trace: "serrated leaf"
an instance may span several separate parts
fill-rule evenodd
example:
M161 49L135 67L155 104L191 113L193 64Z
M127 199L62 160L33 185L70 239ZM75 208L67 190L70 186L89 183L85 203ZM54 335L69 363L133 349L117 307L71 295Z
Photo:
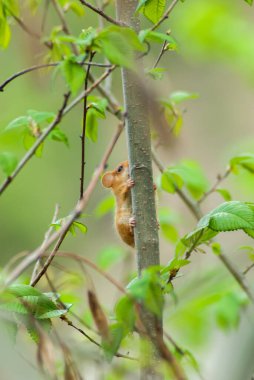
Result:
M56 310L52 310L39 315L39 316L36 317L40 320L45 319L49 319L57 317L61 317L60 316L67 313L67 310L65 309L60 309Z
M0 152L0 167L7 177L10 176L15 169L18 163L18 159L17 159L16 155L11 152Z
M39 290L29 285L19 284L15 284L8 287L7 292L8 292L16 296L16 297L33 296L41 296L42 294Z

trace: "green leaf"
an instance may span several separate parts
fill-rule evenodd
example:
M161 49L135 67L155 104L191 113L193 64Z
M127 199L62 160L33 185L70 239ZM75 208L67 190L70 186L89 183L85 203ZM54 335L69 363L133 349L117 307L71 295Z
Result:
M11 30L6 18L1 18L0 21L0 47L4 49L8 47L10 41L11 35Z
M139 33L139 40L142 42L146 41L150 42L149 41L160 43L164 43L162 42L166 41L168 42L167 46L167 50L176 50L177 48L177 44L174 38L171 36L167 34L158 32L152 31L149 29L144 29L146 30L141 30Z
M170 99L172 103L178 104L183 102L187 100L194 99L196 99L200 96L196 93L191 93L184 91L178 91L171 93L169 100Z
M83 223L75 221L71 224L81 232L84 234L88 233L87 232L87 225L86 227Z
M246 170L252 174L254 174L254 154L248 153L244 154L242 154L234 157L231 159L229 164L231 169L234 174L237 174L238 172L238 168L241 168Z
M10 176L15 169L18 163L17 157L11 152L0 152L0 166L3 171L7 177Z
M104 270L108 269L110 267L116 263L122 260L125 256L125 254L123 250L119 247L113 247L108 247L102 250L99 254L96 259L98 266Z
M247 203L236 201L232 201L230 202L226 202L222 204L206 215L198 222L198 227L203 228L208 227L215 231L231 231L241 229L254 229L254 211Z
M88 108L93 108L96 112L98 117L104 119L106 118L106 114L105 114L108 104L108 103L107 99L93 96L89 96L88 99L89 105L88 103Z
M151 69L145 73L149 75L154 79L157 80L161 80L163 77L163 73L167 70L163 68L153 68Z
M32 135L30 130L27 130L24 135L23 138L23 144L25 149L28 150L33 146L37 139L36 137ZM36 150L35 155L40 158L42 155L44 144L42 143Z
M98 120L97 122L98 115L95 109L91 108L89 108L87 112L86 129L86 137L87 137L92 140L90 141L96 142L98 138Z
M82 66L81 66L77 63L70 57L70 58L65 59L60 65L60 69L62 73L69 88L73 94L76 94L84 82L85 76L85 72Z
M115 307L115 312L117 321L122 323L125 328L126 328L127 332L129 332L133 331L135 324L136 317L133 300L132 300L127 295L120 298Z
M50 132L49 137L53 140L60 142L62 142L68 147L69 147L69 143L68 138L64 132L58 128L56 127Z
M221 245L217 242L213 242L211 245L212 250L214 254L219 256L222 252L221 247Z
M154 24L159 21L159 20L163 15L165 9L166 1L167 0L147 0L145 1L141 0L138 5L137 10L144 14L144 16Z
M174 168L167 168L162 174L160 178L160 182L159 184L161 188L162 189L167 192L170 193L175 193L176 189L177 188L181 188L183 185L183 181L181 177L175 172Z
M254 4L253 3L253 0L243 0L250 5Z
M143 303L146 308L159 317L161 317L164 303L163 293L162 290L159 275L158 276L159 268L157 267L150 267L149 269L143 270L142 277L133 279L128 285L127 289L137 302Z
M48 123L52 122L56 116L55 113L51 112L45 112L33 110L28 110L27 113L37 124L40 124L45 122Z
M104 351L105 356L108 361L111 361L120 346L121 342L125 335L125 330L122 324L122 323L117 322L109 326L109 328L110 338L102 341L102 347Z
M37 318L41 320L44 319L49 319L59 317L62 315L67 313L67 310L65 309L57 309L55 310L51 310L44 313L40 315Z
M39 290L29 285L19 284L15 284L8 287L7 292L8 292L16 296L16 297L35 296L41 296L42 294Z
M97 38L102 50L102 51L109 61L114 64L130 68L133 66L134 60L134 50L142 51L146 50L139 40L136 34L133 29L114 26L112 26L105 29L99 34Z
M22 116L15 119L8 124L5 129L7 131L15 129L23 128L27 128L29 125L30 124L29 117L25 116Z
M218 188L217 190L216 188L216 192L217 192L223 197L225 201L231 201L232 198L230 192L228 190L224 189L222 189Z

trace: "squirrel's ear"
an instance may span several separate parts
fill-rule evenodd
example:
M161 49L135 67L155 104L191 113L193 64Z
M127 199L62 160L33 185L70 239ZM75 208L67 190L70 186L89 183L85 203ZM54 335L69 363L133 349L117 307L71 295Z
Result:
M108 172L104 174L101 180L102 184L104 187L108 188L112 187L114 177L113 176L111 173L112 172Z

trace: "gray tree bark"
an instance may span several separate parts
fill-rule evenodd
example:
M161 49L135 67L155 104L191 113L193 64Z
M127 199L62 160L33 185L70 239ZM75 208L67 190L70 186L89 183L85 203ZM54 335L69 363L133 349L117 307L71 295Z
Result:
M139 277L145 268L159 264L159 244L153 183L151 147L151 142L148 112L148 108L144 91L144 86L141 85L143 76L143 69L141 60L136 61L137 73L124 68L122 71L122 75L125 109L127 113L127 124L126 128L130 173L135 182L135 186L131 189L132 195L132 203L133 211L136 221L136 227L134 228L135 244L137 255L137 265ZM123 22L137 31L139 31L139 20L135 13L137 5L137 0L117 0L117 16L119 21ZM155 338L161 331L161 322L156 319L151 313L146 310L142 310L142 321L147 331ZM141 379L161 379L160 375L155 370L156 365L141 369ZM156 362L156 350L154 350L154 359Z

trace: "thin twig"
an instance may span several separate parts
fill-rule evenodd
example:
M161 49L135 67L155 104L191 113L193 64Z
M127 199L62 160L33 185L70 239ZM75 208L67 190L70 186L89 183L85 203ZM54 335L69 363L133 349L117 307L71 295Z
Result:
M154 62L153 68L156 68L159 62L166 50L165 48L168 42L165 40L163 44L160 52L157 58L155 64Z
M49 8L50 0L46 0L44 6L42 18L41 27L41 33L44 33L45 26L48 13Z
M87 110L88 112L87 105L87 94L84 98L83 105L83 118L82 133L80 137L81 139L81 166L80 187L80 199L82 198L84 191L84 180L85 160L85 141L86 135L87 115ZM88 66L85 78L84 90L87 91L88 85L88 79L91 66L89 64ZM91 62L95 53L91 53L90 56L90 60Z
M87 188L86 189L82 198L78 203L67 219L64 225L57 231L53 233L47 242L44 247L39 247L35 250L28 256L20 262L20 264L12 271L7 279L6 278L5 286L9 285L18 277L35 261L42 256L45 251L58 239L66 233L73 222L79 217L86 206L102 173L116 143L121 134L124 127L124 123L120 123L116 132L113 137L111 142L108 147L99 165L94 172L94 174Z
M243 272L243 275L245 275L254 267L254 263L253 263L247 267Z
M51 0L52 3L60 19L62 24L62 28L63 30L66 34L70 34L69 27L68 29L68 24L66 22L65 17L63 11L61 7L56 0Z
M171 13L178 2L180 0L173 0L171 4L170 4L168 8L165 12L164 14L158 22L151 27L152 32L153 31L159 27L164 21L164 20L168 18L170 14Z
M91 342L96 345L96 346L101 348L101 344L96 341L87 334L80 328L73 324L74 323L67 318L68 317L62 316L59 318L61 319L65 322L71 327L78 331L79 332L84 336ZM129 355L124 355L117 352L117 353L114 354L115 357L129 359L129 360L138 361L138 359L133 357L127 356Z
M218 187L221 183L221 182L225 180L231 172L231 167L228 167L223 175L218 175L216 180L213 186L206 192L203 195L198 201L199 205L200 204L211 194L216 191Z
M30 72L43 68L54 67L58 66L61 62L55 62L51 63L43 64L39 65L35 65L29 68L27 68L16 73L11 76L4 81L0 86L0 92L3 92L5 87L12 81L18 77ZM87 65L88 67L93 66L105 68L109 68L113 65L109 64L106 64L94 62L82 62L82 65Z
M94 6L88 2L84 0L79 0L81 3L95 12L98 13L98 14L109 22L119 26L124 26L124 24L120 22L119 22L113 18L109 16L100 9Z
M59 211L59 206L60 205L56 204L54 214L49 228L45 234L44 240L42 244L42 246L46 243L50 236L53 230L53 228L52 224L56 222ZM39 258L34 267L31 278L30 282L30 286L32 284L37 275L39 268L40 265L42 265L41 258Z

